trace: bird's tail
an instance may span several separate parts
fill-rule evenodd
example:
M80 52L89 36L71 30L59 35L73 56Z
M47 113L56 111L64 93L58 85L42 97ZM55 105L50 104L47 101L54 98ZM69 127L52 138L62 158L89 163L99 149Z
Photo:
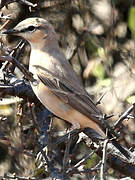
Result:
M131 158L128 152L121 146L119 142L118 142L114 139L111 140L111 141L114 146L128 159L130 159Z
M112 135L110 135L112 134L108 132L108 138L111 139L112 144L121 152L122 155L123 153L123 157L124 156L128 159L132 158L130 156L130 155L127 150L122 147L120 143L115 140L117 139L114 139ZM91 138L92 136L92 140L95 139L103 140L105 139L94 130L90 128L85 128L84 131L85 135L86 134Z

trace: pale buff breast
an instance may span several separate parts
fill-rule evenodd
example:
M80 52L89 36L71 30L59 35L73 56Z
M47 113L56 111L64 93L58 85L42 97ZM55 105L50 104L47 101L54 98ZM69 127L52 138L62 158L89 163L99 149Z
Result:
M47 69L51 66L51 60L49 55L48 57L48 54L43 53L37 50L35 52L35 50L31 52L29 67L30 73L31 71L34 75L34 77L37 81L37 85L31 83L32 88L34 92L41 102L52 112L58 116L61 112L62 108L63 109L62 113L60 117L63 119L64 119L65 115L66 112L66 116L70 110L71 112L71 109L69 105L65 103L64 103L47 88L38 78L36 68L35 69L34 65L39 65L39 64Z

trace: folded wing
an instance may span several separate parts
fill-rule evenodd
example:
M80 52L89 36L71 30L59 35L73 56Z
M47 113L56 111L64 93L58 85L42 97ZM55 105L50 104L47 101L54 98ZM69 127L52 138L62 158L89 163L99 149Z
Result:
M58 76L58 74L56 74L41 66L33 66L36 68L38 77L42 82L46 86L58 97L63 101L69 104L75 109L82 113L97 123L102 127L102 120L101 122L102 116L103 116L101 112L94 103L88 94L85 90L85 88L82 92L82 87L79 88L74 86L72 82L70 82L67 78L62 76Z

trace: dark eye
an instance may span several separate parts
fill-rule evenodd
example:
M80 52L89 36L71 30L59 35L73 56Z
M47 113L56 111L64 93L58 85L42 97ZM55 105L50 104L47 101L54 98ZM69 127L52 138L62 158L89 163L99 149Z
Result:
M27 30L29 31L33 31L37 28L33 26L29 26Z

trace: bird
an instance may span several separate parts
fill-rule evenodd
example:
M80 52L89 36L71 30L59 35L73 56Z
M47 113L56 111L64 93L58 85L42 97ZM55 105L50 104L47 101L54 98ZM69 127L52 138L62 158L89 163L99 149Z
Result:
M104 124L102 121L103 114L102 112L93 101L88 93L85 89L80 79L73 69L70 63L66 58L59 45L56 32L55 31L53 25L46 20L42 18L38 17L32 17L24 20L19 23L12 29L7 30L2 33L4 34L15 35L19 36L28 41L31 47L31 50L29 64L29 70L33 75L37 82L36 84L31 82L30 83L35 94L42 104L55 115L68 122L72 125L73 128L81 129L86 128L90 128L94 130L98 134L105 139L107 138ZM129 153L113 138L112 142L126 158L129 158ZM112 135L109 136L112 137Z

